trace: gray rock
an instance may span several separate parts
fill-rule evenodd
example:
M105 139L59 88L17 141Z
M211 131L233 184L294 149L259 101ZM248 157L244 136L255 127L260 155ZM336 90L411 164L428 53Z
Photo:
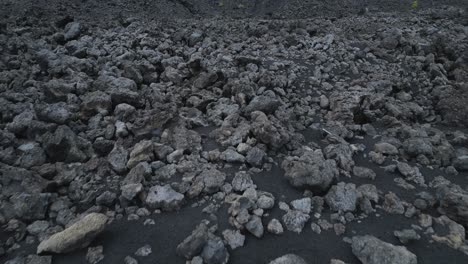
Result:
M41 148L39 144L34 142L30 142L30 143L23 144L18 147L19 153L20 151L19 156L17 162L21 167L28 168L35 166L39 166L44 164L45 163L47 158L46 155L45 151Z
M209 264L224 264L228 263L229 258L229 254L227 249L225 247L223 242L221 238L213 236L208 241L204 247L201 256L203 259L204 263Z
M382 206L385 211L392 214L404 214L405 210L403 205L399 197L395 194L391 192L390 192L384 196L384 202Z
M72 116L72 114L69 110L66 103L62 102L61 103L49 104L50 105L40 106L36 106L36 113L39 119L40 120L48 122L51 122L59 124L64 124L68 122Z
M131 169L141 162L151 162L154 158L153 148L153 144L152 141L148 140L143 140L136 144L133 149L130 155L129 159L127 163L127 167Z
M236 173L232 181L232 187L234 191L242 192L249 188L254 186L254 184L250 176L250 174L244 171L241 171Z
M464 246L465 242L465 233L466 229L463 226L444 215L434 219L434 223L433 227L434 227L436 231L434 235L432 235L432 239L437 242L442 243L454 249L460 249ZM448 228L448 233L447 231Z
M67 41L72 40L78 38L81 32L81 24L77 22L72 22L68 24L67 24L65 28L64 35L64 39Z
M266 156L266 154L264 151L257 147L252 147L247 153L246 159L247 163L253 166L259 167L262 166L263 163Z
M143 189L143 185L140 183L135 183L131 184L128 184L121 186L121 193L123 197L129 201L132 201Z
M45 219L48 207L51 201L52 194L48 193L36 193L32 194L24 193L17 193L10 197L10 203L11 201L13 211L16 217L20 219L27 220Z
M116 198L117 197L115 193L109 191L105 191L96 198L96 203L97 205L112 206Z
M462 155L457 157L456 157L454 161L453 160L453 165L457 170L464 171L468 171L468 155Z
M328 159L334 159L339 167L349 172L351 171L355 163L354 164L353 156L354 152L350 145L346 143L342 143L338 144L331 144L324 148L324 156Z
M149 256L152 252L152 250L150 245L144 245L144 246L137 249L135 253L136 256L143 257Z
M300 211L294 210L289 210L282 218L283 222L286 227L287 230L298 233L301 233L306 223L310 218L310 216Z
M439 201L439 205L438 210L441 214L445 215L464 226L466 228L468 228L468 192L463 189L457 185L443 185L437 189L436 196Z
M392 264L396 263L403 264L417 264L417 257L412 253L405 248L407 247L393 245L380 240L372 236L367 235L365 236L356 236L352 238L352 251L355 256L364 264Z
M162 209L167 211L176 210L180 207L184 200L184 195L173 190L171 186L167 185L161 186L157 185L150 188L147 195L145 202L150 208L157 209Z
M282 167L285 171L285 176L293 187L309 188L313 191L322 192L327 191L333 181L335 181L338 175L338 169L334 160L325 160L321 150L313 150L305 147L303 156L298 158L288 157L282 162Z
M397 148L393 145L389 143L385 142L379 142L381 143L376 143L374 146L374 150L375 152L387 155L396 155L399 153Z
M246 113L250 113L255 111L259 111L263 112L267 114L269 113L273 113L281 104L281 103L278 99L277 100L273 91L268 91L265 95L255 96L244 109L243 111Z
M231 163L243 163L245 162L245 158L242 154L238 153L235 149L229 148L228 149L221 153L220 158L225 161Z
M330 207L334 211L340 211L344 212L349 211L355 211L358 195L355 185L350 183L341 182L331 188L325 197L325 200Z
M46 253L65 253L86 247L91 243L94 238L104 230L108 217L105 215L97 213L91 213L71 226L60 232L53 235L40 243L37 249L37 254Z
M269 262L269 264L307 264L307 262L302 258L294 254L289 254L285 255Z
M94 247L89 247L86 256L86 261L90 264L96 264L102 261L104 258L103 250L103 246L98 246Z
M282 234L284 231L283 227L280 221L276 219L273 219L268 223L267 228L268 232L269 232L276 235Z
M90 116L94 115L98 113L104 114L109 113L112 109L112 103L110 95L104 92L100 91L96 91L88 93L82 97L81 110L85 115Z
M205 246L208 240L208 228L205 223L201 223L201 224L197 226L195 230L182 242L178 245L176 250L177 254L187 259L191 259L196 256L200 254Z
M270 209L274 207L275 201L275 197L270 193L264 192L260 192L257 201L257 206L261 209Z
M311 202L311 198L307 197L306 198L298 199L291 202L291 205L293 209L300 211L306 214L310 214L311 210L312 203Z
M417 234L415 230L411 229L403 229L405 230L398 231L394 231L394 235L399 239L402 244L406 244L412 241L418 240L421 238L420 235Z
M127 264L138 264L138 261L132 257L130 256L126 256L124 259L124 263Z
M222 233L224 239L233 251L235 249L243 246L245 241L245 236L241 234L239 230L231 230L227 229L229 230L224 230Z
M358 166L354 166L353 171L353 175L357 177L362 178L370 179L374 180L376 176L376 173L372 170L368 168Z
M264 230L264 229L261 218L255 215L254 214L245 226L248 231L252 234L258 238L260 238L263 236Z
M87 154L83 151L85 146L80 146L79 139L75 133L67 126L62 125L57 128L53 134L49 132L43 135L43 146L45 151L49 158L53 161L76 162L84 162L87 158Z
M128 153L126 149L122 146L118 144L116 144L113 149L109 154L108 157L108 161L114 171L118 173L123 173L127 171L127 166Z
M418 138L410 138L403 142L403 147L406 153L411 157L415 157L421 154L424 155L432 156L433 155L432 144L430 143L428 139Z

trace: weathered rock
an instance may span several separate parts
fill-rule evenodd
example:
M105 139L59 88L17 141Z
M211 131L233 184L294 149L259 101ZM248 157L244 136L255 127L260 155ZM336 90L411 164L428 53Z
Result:
M242 171L238 172L237 172L234 177L232 183L232 187L234 191L242 192L251 187L255 185L254 184L250 176L251 175L246 172Z
M86 261L90 264L96 264L102 261L104 258L103 250L103 246L98 246L94 247L89 247L86 256Z
M306 223L310 218L311 217L307 214L300 211L294 210L289 210L282 218L283 222L286 227L287 230L298 233L301 233Z
M349 211L353 212L356 208L356 206L358 195L358 193L354 184L341 182L336 185L331 187L331 188L325 197L325 200L332 210L337 211L342 211L344 212Z
M71 226L60 232L53 235L40 243L37 249L37 254L46 253L65 253L73 251L77 249L83 248L88 246L96 236L100 234L104 230L108 217L105 215L97 213L91 213Z
M179 209L184 200L184 195L173 190L171 186L167 185L161 186L157 185L150 188L147 195L145 202L149 207L156 209L160 208L168 211Z
M264 151L257 147L252 147L247 153L246 158L246 162L249 164L253 166L260 167L263 163L264 160L266 156L266 154Z
M415 240L419 240L421 238L420 235L417 234L415 230L411 229L403 229L405 230L398 231L394 231L394 235L399 239L401 243L406 244L410 242Z
M269 232L276 235L282 234L284 231L283 227L280 221L276 219L273 219L268 223L267 228L268 232Z
M187 259L191 259L196 256L200 254L205 246L208 240L208 228L205 223L201 223L201 224L197 226L195 230L182 242L178 245L176 250L177 254L186 258Z
M229 230L224 230L222 233L224 239L233 251L235 249L243 246L245 241L245 236L241 234L239 230L231 230L227 229Z
M330 186L336 179L338 175L338 169L334 160L325 160L321 150L312 150L308 148L304 148L304 154L300 157L289 157L282 162L282 167L285 171L285 176L294 187L307 188L313 189L311 191L323 192L327 191Z
M127 166L126 166L128 158L128 153L126 149L123 146L116 144L113 149L109 154L108 157L108 161L112 168L112 169L118 173L123 173L127 171Z
M417 257L412 253L402 246L395 246L389 243L380 240L372 236L366 235L368 236L356 236L352 238L352 251L355 256L364 264L392 264L396 263L407 264L417 264Z
M201 254L201 256L203 259L204 263L209 264L225 264L228 262L229 258L229 254L221 238L214 236L212 236L205 245Z
M264 229L261 218L255 215L254 214L245 226L248 231L258 238L260 238L263 236L264 230Z
M365 178L374 180L376 176L376 173L372 170L368 168L358 166L354 166L353 171L353 175L360 178Z

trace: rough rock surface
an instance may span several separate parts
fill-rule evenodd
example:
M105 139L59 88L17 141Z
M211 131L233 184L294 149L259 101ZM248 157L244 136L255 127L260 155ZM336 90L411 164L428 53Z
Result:
M108 217L102 214L95 213L91 213L71 226L64 230L53 235L39 244L37 250L37 254L46 253L65 253L88 246L96 236L100 234L104 230Z

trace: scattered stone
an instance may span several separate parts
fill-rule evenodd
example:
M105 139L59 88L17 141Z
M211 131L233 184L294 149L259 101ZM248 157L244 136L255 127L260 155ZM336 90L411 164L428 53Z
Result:
M402 244L406 244L410 242L415 240L419 240L421 238L420 235L417 234L415 230L411 229L403 229L405 230L398 231L394 231L394 235L399 239Z
M151 246L149 245L144 245L144 246L136 250L135 255L141 257L145 257L151 254L152 252Z
M298 233L301 233L306 223L310 218L311 217L307 214L300 211L295 210L291 210L285 214L282 218L283 222L285 225L287 230Z
M272 219L268 224L267 226L267 230L271 233L277 235L282 234L284 231L283 227L280 221L276 219Z

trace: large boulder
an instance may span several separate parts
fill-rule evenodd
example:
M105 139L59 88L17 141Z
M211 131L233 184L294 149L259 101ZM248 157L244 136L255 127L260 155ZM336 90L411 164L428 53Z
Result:
M356 236L352 238L352 251L355 256L364 264L396 264L394 263L403 264L417 264L417 259L416 255L407 250L405 246L396 246L392 244L382 241L373 236L368 235L364 236Z
M338 170L335 160L325 159L321 150L313 150L309 148L305 148L303 154L299 157L288 157L282 162L282 167L285 171L285 176L293 187L304 188L308 188L320 193L326 192L334 181L335 181L338 175Z
M106 215L98 213L91 213L71 226L60 232L53 235L40 243L37 249L37 254L46 253L66 253L78 249L87 247L97 235L101 233L104 229L108 218Z

